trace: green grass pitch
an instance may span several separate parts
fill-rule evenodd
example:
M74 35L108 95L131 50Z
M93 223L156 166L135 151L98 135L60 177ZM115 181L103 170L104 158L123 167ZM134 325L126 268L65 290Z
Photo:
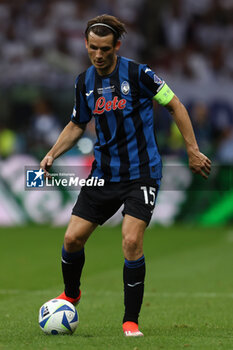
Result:
M114 228L103 227L96 230L86 245L86 262L82 279L82 299L78 309L80 323L75 333L71 336L46 336L40 329L38 323L38 310L43 303L59 294L63 289L60 265L60 255L65 228L31 226L0 229L0 264L1 268L0 289L0 349L45 350L63 349L102 350L114 349L121 350L179 350L185 348L200 350L233 350L233 228L202 228L176 225L169 228L155 226L146 231L144 248L147 269L144 301L140 317L140 328L145 336L141 338L124 338L121 327L123 312L123 296L122 269L124 261L121 249L121 236L120 227Z

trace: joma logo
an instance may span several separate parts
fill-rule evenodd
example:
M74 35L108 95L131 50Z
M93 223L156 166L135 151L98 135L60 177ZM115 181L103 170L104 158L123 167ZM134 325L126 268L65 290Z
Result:
M109 111L118 109L122 110L125 108L126 104L126 100L124 99L118 100L118 98L116 95L113 100L106 101L105 97L99 97L96 102L94 111L92 112L95 114L103 114L106 110L107 112Z

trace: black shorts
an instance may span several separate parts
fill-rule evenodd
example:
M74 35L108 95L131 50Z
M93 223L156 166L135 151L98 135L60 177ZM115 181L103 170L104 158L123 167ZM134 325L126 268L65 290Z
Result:
M88 221L102 225L106 221L115 214L122 204L124 204L124 208L122 212L123 215L127 214L134 217L142 220L149 224L155 205L160 183L160 180L152 179L153 178L145 179L144 178L123 182L105 182L104 186L83 186L81 190L76 203L73 209L72 214L80 217Z

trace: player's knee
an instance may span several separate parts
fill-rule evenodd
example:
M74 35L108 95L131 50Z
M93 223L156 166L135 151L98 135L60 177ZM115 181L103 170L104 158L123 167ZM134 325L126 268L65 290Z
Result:
M138 255L142 249L141 244L141 242L135 237L128 236L123 239L123 251L126 253Z
M77 236L74 234L67 233L65 236L64 241L64 245L67 251L81 250L84 247L85 243L85 242L81 237Z

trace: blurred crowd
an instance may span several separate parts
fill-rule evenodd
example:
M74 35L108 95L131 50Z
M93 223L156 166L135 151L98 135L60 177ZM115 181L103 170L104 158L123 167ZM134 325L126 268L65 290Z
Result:
M87 68L89 64L84 43L84 33L88 19L103 13L115 15L125 23L128 33L122 42L120 54L140 62L148 63L155 71L171 81L175 79L212 85L217 84L224 85L226 81L233 85L233 0L166 0L162 1L146 0L65 0L20 0L14 1L0 0L0 88L1 92L0 101L2 107L0 113L0 157L6 157L15 152L30 152L40 157L53 143L67 121L72 109L74 80L78 73ZM209 106L207 102L195 101L188 106L198 141L203 151L210 155L215 152L216 157L223 161L233 162L232 148L233 144L233 109L226 106L219 108L218 116L214 119L218 106ZM156 113L156 125L158 138L162 153L184 155L184 145L178 132L165 110L157 106ZM87 131L87 139L78 146L78 150L83 154L87 148L91 152L94 140L94 129L91 123Z
M88 20L102 13L107 13L115 15L127 24L129 34L126 38L123 44L122 51L126 56L134 56L137 60L139 57L139 52L144 41L140 28L138 26L138 15L143 4L144 0L103 0L99 1L95 0L68 0L64 1L58 0L18 0L16 1L0 1L0 55L1 59L0 78L0 84L7 85L18 82L25 82L42 83L48 86L70 84L71 79L79 72L86 68L88 63L84 41L84 33L86 26Z
M88 62L83 39L83 34L86 26L87 20L99 14L106 13L113 14L126 23L128 34L123 42L121 54L136 60L144 59L152 65L177 75L201 79L211 79L219 75L233 78L233 0L171 0L167 1L139 0L87 0L83 1L79 0L30 0L2 1L0 3L0 55L1 59L0 78L0 83L9 84L22 81L41 83L48 85L65 81L64 77L70 74L72 78L77 72L86 68Z
M233 79L233 0L172 0L164 3L166 3L156 17L157 25L153 27L153 5L156 9L156 1L151 2L152 9L149 23L144 27L147 32L148 44L145 53L148 57L152 66L161 67L168 73L172 73L172 77L177 76L211 82L219 78L229 79Z

